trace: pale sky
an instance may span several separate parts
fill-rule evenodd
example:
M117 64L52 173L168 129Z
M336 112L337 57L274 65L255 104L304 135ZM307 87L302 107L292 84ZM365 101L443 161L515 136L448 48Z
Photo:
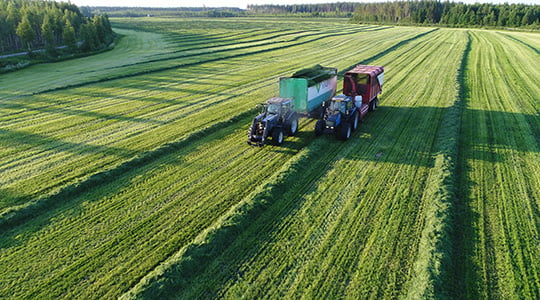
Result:
M71 0L70 2L79 6L105 6L128 7L204 7L237 7L245 9L248 4L274 4L278 5L293 4L306 4L323 3L346 2L385 2L389 0L369 0L365 1L357 0L343 0L339 1L325 0L235 0L231 1L223 0L193 0L189 1L183 0L117 0L113 1L109 0ZM470 4L479 2L480 3L509 3L540 4L540 0L461 0L453 2L461 2ZM67 2L69 0L63 0Z

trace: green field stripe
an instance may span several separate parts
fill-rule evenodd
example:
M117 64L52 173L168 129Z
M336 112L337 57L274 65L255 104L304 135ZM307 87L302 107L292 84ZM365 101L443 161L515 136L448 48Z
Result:
M102 181L92 181L82 184L92 188L93 194L84 189L80 189L81 193L76 192L56 199L71 199L44 210L38 215L17 226L5 227L10 228L2 243L4 248L14 252L8 257L16 263L15 257L23 258L25 252L36 257L36 269L40 260L47 261L51 260L47 253L39 254L42 248L36 247L37 252L27 251L38 244L46 244L53 249L55 240L74 241L61 247L64 259L55 265L50 265L46 273L34 272L38 291L30 288L25 293L20 289L30 285L20 285L12 290L13 295L32 295L36 297L58 295L67 286L77 287L68 295L88 295L86 290L96 288L100 292L93 292L95 296L112 297L122 290L132 285L137 280L189 240L190 234L206 227L205 222L212 222L210 218L220 216L219 211L210 209L205 205L197 205L202 197L210 197L207 203L211 204L210 198L215 199L217 194L205 195L208 186L219 186L219 184L210 184L206 182L221 182L223 178L230 178L233 173L248 178L254 175L244 165L250 165L257 169L257 164L248 162L271 161L270 165L260 170L266 174L273 174L272 165L279 164L280 160L272 157L276 155L291 155L291 151L281 152L264 152L271 156L263 157L251 157L249 152L245 154L249 159L233 159L235 165L222 165L230 168L229 173L212 172L201 174L194 172L197 181L180 181L185 184L167 184L167 182L146 181L134 187L132 192L128 189L117 192L118 187L122 187L121 182L130 181L132 174L145 173L147 162L151 166L162 163L161 156L143 152L149 155L148 161L133 165L128 163L125 168L113 168L109 177L105 176ZM240 101L232 97L228 101L220 99L206 109L196 109L194 113L183 116L171 115L179 123L162 126L156 133L149 132L140 138L122 141L117 144L113 142L107 145L117 145L129 149L140 149L152 144L159 145L166 141L174 141L188 132L222 121L234 123L234 117L240 112L254 113L250 110L253 105L268 96L275 83L268 83L268 75L278 76L285 70L278 65L267 68L273 62L267 61L262 63L263 70L247 69L244 76L253 77L259 86L265 87L266 90L247 92L241 96L250 101ZM137 211L144 205L129 200L138 197L152 201L165 201L170 204L164 206L158 205L165 214L161 214L159 209L138 222L136 227L128 226L131 222L110 212L114 211L130 211L134 219L141 218ZM241 128L239 133L225 140L213 136L207 140L201 140L202 144L213 142L223 151L215 154L227 153L228 145L244 144L245 129ZM184 231L174 226L180 203L190 203L194 205L184 207L183 211L195 219L200 219L202 223L198 222L185 223ZM306 134L300 134L299 138L287 139L296 150L312 140L310 133L313 124L309 123L310 128ZM133 239L141 239L146 236L153 238L146 243L141 243L136 254L125 250L134 248ZM102 136L101 132L107 132L106 127L99 127L101 121L97 117L94 130L99 136L89 135L87 139L96 141L96 137ZM324 51L318 49L312 53L306 53L302 58L309 63L317 56L324 57ZM66 95L66 100L74 98L69 96L70 92L79 91L75 89L40 95L46 98L54 97L56 93ZM102 199L99 195L103 195L103 201L93 200L80 211L79 203L88 197ZM250 183L240 182L236 188L239 193L249 192ZM123 79L133 85L148 83L135 77ZM187 232L175 239L167 240L173 235L170 230L176 229ZM326 48L338 54L342 46L354 44L352 42ZM42 236L40 241L33 239L41 234L34 234L41 228L50 233ZM76 231L88 237L77 242L73 235ZM97 92L94 99L86 98L87 103L93 103L104 95ZM52 133L56 132L70 134L69 128L56 128ZM120 179L109 184L104 183L107 179L118 175ZM174 71L160 73L163 77L176 75ZM248 88L231 85L239 93ZM166 178L171 177L171 173L155 171ZM300 60L296 66L286 66L292 69L307 63ZM242 71L240 58L234 68ZM249 119L238 123L243 127L248 125ZM224 187L233 192L233 182ZM205 76L185 85L204 80L209 76ZM134 92L135 99L125 99L131 101L139 101L139 96ZM86 249L87 255L81 255L78 249ZM119 83L101 83L100 85L113 86ZM122 233L118 230L126 226L129 231ZM136 264L144 259L149 259L147 264ZM346 58L350 61L358 60L352 55ZM104 104L109 96L114 99L116 95L110 95L103 98ZM123 120L114 124L119 126L128 120ZM409 36L414 35L414 30L407 30ZM24 246L19 249L13 248L19 243ZM226 201L220 207L227 205L235 202ZM285 56L279 59L288 64ZM63 231L62 228L72 228L72 231ZM283 49L283 55L288 55L287 49ZM99 161L94 158L88 157L89 161ZM124 177L119 175L130 169ZM266 176L254 176L263 180ZM132 116L141 118L145 114ZM186 169L180 168L185 172L189 172L186 165ZM85 92L83 97L88 97L89 93ZM40 274L47 274L47 280ZM201 152L201 160L206 152ZM183 198L187 202L177 202ZM77 128L76 123L69 127ZM175 86L166 84L165 88ZM49 218L53 222L48 226ZM178 166L185 166L184 161ZM233 197L226 193L225 197ZM212 103L209 95L208 102ZM369 51L378 51L374 48ZM121 115L123 112L114 112ZM244 80L248 83L254 81ZM344 35L339 40L345 39ZM90 204L95 201L95 206ZM70 257L74 262L69 262ZM32 280L27 283L32 285Z
M202 254L204 258L209 253L217 251L228 244L226 241L234 241L233 236L236 232L241 232L242 228L249 226L250 222L255 219L265 206L271 205L275 201L279 201L283 189L279 187L281 182L288 179L307 167L313 171L313 164L306 164L313 155L319 156L321 143L311 145L303 150L292 160L287 163L280 169L264 184L259 187L241 202L207 231L195 240L195 244L187 248L184 248L161 266L152 272L124 297L144 297L144 295L168 295L170 289L177 285L184 286L181 274L187 271L186 275L196 272L198 268L204 267L204 261L197 261L194 266L189 257L197 257ZM179 273L181 281L176 281L167 275L170 272ZM324 166L324 159L314 166ZM178 267L171 268L174 264ZM310 180L310 185L314 182Z
M115 272L107 271L108 267L98 265L98 261L111 261L117 255L134 246L132 238L140 235L142 245L149 242L155 244L152 237L160 237L161 246L150 253L141 253L147 260L149 255L153 256L154 264L159 263L159 256L167 258L167 251L182 241L180 231L183 222L177 219L180 211L184 218L200 222L208 222L209 218L219 218L220 212L214 211L218 206L230 205L234 204L235 199L233 191L235 189L240 193L250 193L243 187L250 184L242 181L234 182L226 182L222 190L208 189L209 186L214 186L223 182L222 178L229 177L234 174L243 178L248 181L264 180L265 176L256 176L257 172L273 172L272 164L261 168L254 164L246 164L246 157L256 161L263 159L272 160L266 157L291 155L277 152L262 152L255 148L249 148L247 154L244 148L236 148L241 157L236 158L225 155L230 149L221 147L221 141L215 140L216 136L211 136L196 143L197 148L205 149L192 158L190 152L185 153L186 160L192 160L199 164L207 162L207 175L193 176L187 171L191 164L181 163L170 164L167 159L179 160L177 153L173 153L156 162L147 174L140 179L138 186L130 187L125 187L125 191L108 197L108 191L112 186L125 183L126 178L139 174L139 169L121 176L117 182L112 182L94 191L99 201L93 204L84 200L93 198L92 194L85 193L74 199L75 204L81 201L85 201L84 209L77 209L77 205L73 206L66 206L52 224L45 227L47 231L57 228L50 234L66 236L50 240L53 244L55 239L74 240L73 234L88 236L76 243L79 244L100 236L103 246L94 249L86 255L89 259L78 259L71 264L69 268L47 274L49 279L36 292L42 291L52 295L61 282L71 281L85 274L89 276L99 267L100 272ZM103 293L110 293L114 294L117 288L104 288L119 283L113 278L104 278L105 282L96 275L92 280L104 285ZM146 189L150 194L156 194L144 202L130 204L130 200L136 193L144 197ZM246 134L244 129L236 130L234 135L226 138L225 142L235 141ZM198 228L205 228L207 225L185 224L186 233L196 232ZM153 213L131 225L136 220L147 205L151 205L147 210ZM121 221L126 217L113 216L111 209L127 215L131 220ZM124 227L133 228L134 232L127 232L122 235L114 233ZM156 228L160 233L162 229L171 228L160 234L145 232L147 228ZM160 202L167 200L166 206L157 206L153 210L152 205L158 198ZM114 220L115 227L101 226L104 220L111 218L106 224ZM133 265L122 281L132 278L129 274L138 268ZM182 183L186 180L179 180L178 175L194 182L179 185L173 182ZM222 166L211 162L212 160L221 161L224 157L228 157ZM216 204L216 199L223 199L219 194L231 200ZM176 227L176 239L171 239L170 231ZM163 164L171 166L169 171L158 168ZM64 214L71 215L71 209L77 217L63 218ZM60 229L67 225L74 230L67 232ZM101 234L102 230L114 230L108 234ZM120 255L117 259L123 260L130 257ZM159 187L160 182L169 183L164 187ZM106 199L100 200L100 194L104 195ZM18 251L11 254L21 256ZM260 154L253 158L253 152ZM273 160L276 165L281 160ZM197 165L193 165L194 170L198 170ZM185 172L177 172L180 167ZM217 169L225 172L212 172ZM207 199L207 205L201 199ZM144 169L149 170L148 166L143 166ZM245 171L239 172L241 166ZM111 242L103 241L103 237ZM191 189L195 194L189 194ZM116 267L113 263L109 267ZM42 218L48 219L45 214ZM80 290L76 293L85 293ZM176 172L172 177L171 172ZM214 149L220 149L217 153ZM199 201L193 202L194 198ZM126 214L131 211L132 215ZM86 211L91 209L92 213ZM147 190L148 186L153 187ZM148 268L148 264L143 267ZM132 210L136 207L137 211Z
M0 216L0 298L112 298L123 297L212 298L426 298L539 298L540 266L538 260L540 166L539 80L538 39L535 33L353 25L331 19L245 18L221 19L177 19L139 18L113 20L124 36L114 50L72 62L36 66L3 76L0 94L0 205L5 208ZM385 65L386 82L378 111L370 113L349 141L343 143L330 134L315 139L313 132L314 121L301 120L298 136L288 137L282 147L249 148L245 143L247 127L255 113L253 106L277 94L278 78L316 63L344 70L359 63ZM453 228L451 258L447 258L449 223ZM456 202L448 205L455 189Z
M460 259L464 266L459 272L467 274L462 283L466 288L465 292L457 291L455 295L464 295L468 297L537 298L540 294L539 263L531 257L540 255L534 241L538 236L538 229L530 223L538 223L536 195L539 189L537 171L540 148L534 137L538 125L530 115L539 99L534 82L540 74L531 68L537 63L528 56L515 56L515 52L530 53L530 49L517 41L495 33L478 31L474 33L471 63L467 70L467 80L470 91L469 108L464 119L467 129L463 133L465 146L460 168L468 171L462 176L461 183L464 188L460 196L464 202L461 209L463 217L463 236L459 242L465 253Z
M423 196L428 204L426 209L424 227L414 268L414 274L410 282L407 298L423 298L448 297L450 281L452 247L450 239L456 188L456 163L458 156L458 145L461 121L466 94L465 89L465 71L471 46L470 38L467 31L467 43L463 50L463 54L460 59L460 63L454 62L455 67L459 65L459 69L455 70L456 76L455 81L457 85L455 95L454 104L444 112L439 127L437 137L434 142L433 151L436 155L434 165L427 180L430 184L426 189Z

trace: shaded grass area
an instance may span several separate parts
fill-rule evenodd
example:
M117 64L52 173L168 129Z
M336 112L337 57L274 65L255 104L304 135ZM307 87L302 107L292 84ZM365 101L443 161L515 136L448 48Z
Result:
M538 178L540 145L537 137L539 122L537 116L540 91L535 83L539 79L537 53L532 55L530 46L504 35L490 32L472 32L472 49L465 73L467 108L463 115L460 139L461 144L458 165L458 183L459 189L455 222L456 233L453 237L454 248L451 296L458 298L482 298L505 299L509 298L536 299L540 294L540 266L538 262L539 216L538 212L540 187Z

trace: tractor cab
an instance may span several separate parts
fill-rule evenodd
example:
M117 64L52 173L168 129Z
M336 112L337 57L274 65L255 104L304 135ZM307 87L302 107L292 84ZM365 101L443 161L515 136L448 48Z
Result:
M326 109L325 115L326 123L327 128L334 128L338 126L341 122L342 116L348 116L354 109L354 105L351 97L342 94L332 98L328 103Z
M347 113L347 110L351 108L352 104L351 98L344 95L339 95L337 96L332 98L332 99L329 104L328 111L334 113L340 113L338 112L345 114Z
M274 97L267 100L267 101L265 105L266 107L266 112L270 114L277 115L287 114L288 112L292 110L292 100L288 98L284 98Z

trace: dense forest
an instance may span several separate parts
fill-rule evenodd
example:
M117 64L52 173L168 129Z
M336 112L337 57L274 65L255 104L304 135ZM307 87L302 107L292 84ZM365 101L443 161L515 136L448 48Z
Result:
M431 0L412 1L400 1L373 3L338 3L295 5L248 5L248 11L257 14L294 14L318 16L352 17L352 22L363 23L408 24L412 25L425 24L458 27L473 26L496 27L521 27L540 28L540 5L508 4L466 4L458 2Z
M308 4L288 5L275 5L271 4L267 5L248 5L247 9L250 13L257 14L292 14L310 16L322 16L345 17L351 17L357 5L360 5L360 3L345 2L341 3Z
M424 0L420 1L400 1L381 3L375 3L357 4L354 15L352 19L355 22L362 22L371 23L375 22L388 23L419 24L433 24L456 27L482 26L487 27L540 27L540 5L508 4L467 4L451 2L444 2L429 0Z
M23 51L31 51L40 48L45 48L48 55L56 56L60 48L65 48L70 52L82 51L86 52L103 48L112 43L114 36L108 17L104 15L84 15L77 6L70 3L38 0L0 0L0 53Z

